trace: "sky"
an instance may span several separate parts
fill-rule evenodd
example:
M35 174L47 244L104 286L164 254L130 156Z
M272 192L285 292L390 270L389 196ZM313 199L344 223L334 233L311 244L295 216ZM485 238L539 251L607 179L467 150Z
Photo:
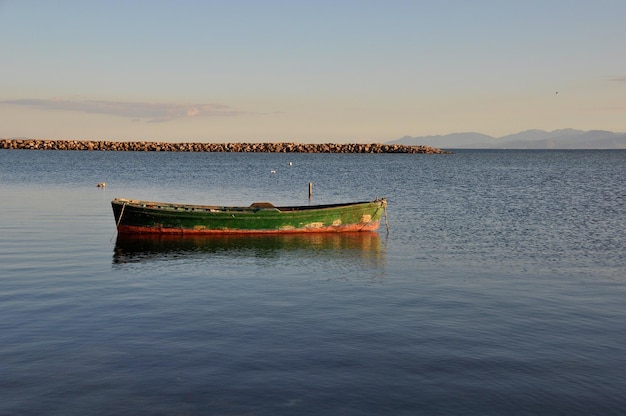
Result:
M194 142L385 142L405 136L442 135L459 132L477 132L497 137L529 129L565 129L626 131L626 3L622 0L436 0L360 0L255 0L130 0L0 0L0 138L24 137L49 139Z

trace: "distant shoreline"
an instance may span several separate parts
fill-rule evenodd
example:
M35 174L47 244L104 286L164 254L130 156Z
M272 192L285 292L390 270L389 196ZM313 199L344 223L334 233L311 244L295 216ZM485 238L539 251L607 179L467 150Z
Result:
M142 141L127 142L105 141L70 140L20 139L0 139L0 149L43 150L110 151L153 151L176 152L229 152L252 153L367 153L371 154L382 153L431 154L450 154L451 152L429 146L394 144L356 144L352 143L344 144L325 143L315 144L289 143L284 142L266 143L193 143L187 142L177 143Z

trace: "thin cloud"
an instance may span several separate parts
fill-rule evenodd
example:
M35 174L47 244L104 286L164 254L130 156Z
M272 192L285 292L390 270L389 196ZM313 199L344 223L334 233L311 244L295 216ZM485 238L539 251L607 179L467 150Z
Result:
M101 114L132 118L136 120L145 120L152 123L169 121L177 119L195 117L227 117L247 114L247 112L236 110L228 106L219 104L183 104L161 103L130 102L95 100L68 100L57 98L51 99L22 99L1 101L3 104L24 106L42 110L69 111L76 111L94 114Z
M615 77L609 78L610 81L621 82L626 82L626 76L621 76L619 77Z

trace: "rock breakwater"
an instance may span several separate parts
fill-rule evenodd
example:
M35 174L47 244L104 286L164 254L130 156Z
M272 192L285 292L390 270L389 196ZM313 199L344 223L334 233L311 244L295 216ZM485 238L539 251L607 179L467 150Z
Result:
M185 142L177 143L141 141L137 142L67 140L21 139L0 139L0 149L54 150L109 151L155 151L178 152L235 152L252 153L256 152L275 153L399 153L422 154L447 154L451 152L428 146L414 146L395 144L381 144L377 143L367 144L339 144L331 143L309 144L279 142L273 143L191 143Z

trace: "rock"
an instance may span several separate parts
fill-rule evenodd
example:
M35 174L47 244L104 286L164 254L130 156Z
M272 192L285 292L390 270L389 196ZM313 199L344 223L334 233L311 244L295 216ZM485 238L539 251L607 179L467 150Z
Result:
M395 144L391 145L374 143L368 144L338 144L334 143L312 144L273 142L265 143L187 143L148 142L144 141L138 142L86 141L64 140L18 139L0 139L0 149L60 150L115 151L170 151L193 152L253 152L298 153L368 153L372 154L391 153L426 154L450 154L451 152L427 146L414 146Z

